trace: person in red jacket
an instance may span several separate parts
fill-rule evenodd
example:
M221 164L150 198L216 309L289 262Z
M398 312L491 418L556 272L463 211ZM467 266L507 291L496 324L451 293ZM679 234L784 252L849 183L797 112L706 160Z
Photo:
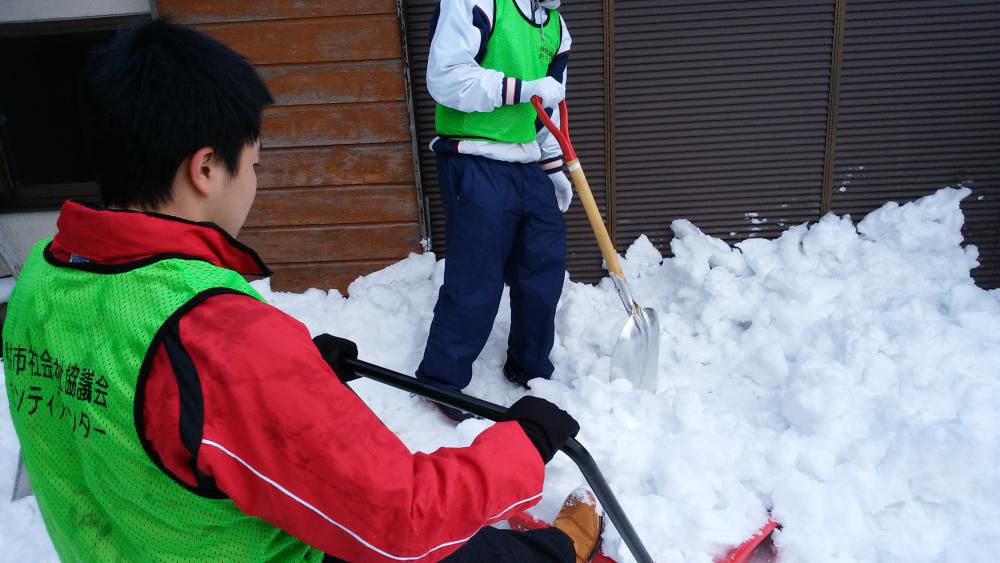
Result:
M151 462L178 485L179 493L230 500L242 513L281 530L336 561L586 561L597 551L601 522L592 502L568 502L558 518L559 527L523 533L489 527L541 499L545 464L579 428L575 420L552 403L531 396L520 399L510 409L510 421L497 423L480 434L468 448L442 448L432 453L412 453L343 382L353 375L329 367L351 343L337 339L321 352L302 323L245 293L222 291L181 307L158 331L134 393L135 432ZM102 276L138 269L169 259L199 261L254 277L270 274L255 252L235 239L253 203L260 155L260 121L263 108L273 101L262 81L243 58L218 42L192 30L160 20L127 31L94 57L84 81L84 120L105 207L97 208L67 201L60 212L57 234L44 250L47 265ZM101 326L79 338L102 339ZM88 546L79 546L78 558L88 560ZM147 546L154 560L157 546ZM205 538L216 528L205 526Z

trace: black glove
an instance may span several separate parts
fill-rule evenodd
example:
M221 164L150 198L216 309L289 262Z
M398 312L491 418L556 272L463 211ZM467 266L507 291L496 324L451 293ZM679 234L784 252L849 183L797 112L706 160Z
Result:
M350 340L323 333L312 339L323 358L330 366L341 381L345 384L360 377L350 368L346 364L346 359L357 359L358 355L357 345Z
M538 451L544 463L548 463L559 449L566 443L569 438L576 436L579 430L579 424L574 418L554 404L544 399L526 395L514 403L507 411L507 420L517 421Z

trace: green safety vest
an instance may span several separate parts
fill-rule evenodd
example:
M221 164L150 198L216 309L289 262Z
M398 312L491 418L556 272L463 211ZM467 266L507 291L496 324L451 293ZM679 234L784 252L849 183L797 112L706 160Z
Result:
M4 369L10 411L22 450L24 463L47 530L62 561L320 561L324 555L264 521L242 513L231 500L190 490L158 468L145 449L137 430L136 390L148 372L160 333L193 305L216 293L239 293L262 299L238 273L198 260L167 258L136 267L122 266L57 265L42 252L49 240L35 246L21 273L10 300L4 331Z
M517 78L524 81L540 79L547 75L549 66L560 46L562 29L558 12L551 10L547 21L541 29L527 20L512 0L497 0L493 30L488 41L486 54L479 66L499 71L506 77ZM505 105L488 112L460 112L437 103L435 121L437 133L445 137L466 140L484 140L508 143L530 143L536 139L536 113L530 102L511 105Z

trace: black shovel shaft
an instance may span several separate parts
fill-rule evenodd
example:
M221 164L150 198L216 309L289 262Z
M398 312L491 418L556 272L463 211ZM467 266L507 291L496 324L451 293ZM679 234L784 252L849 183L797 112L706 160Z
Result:
M437 388L417 379L379 366L355 359L346 359L346 364L359 375L402 390L407 391L441 404L463 410L489 420L498 421L507 420L505 407L471 396ZM576 439L570 438L561 450L575 462L604 508L608 516L632 554L639 563L652 563L652 560L592 456Z

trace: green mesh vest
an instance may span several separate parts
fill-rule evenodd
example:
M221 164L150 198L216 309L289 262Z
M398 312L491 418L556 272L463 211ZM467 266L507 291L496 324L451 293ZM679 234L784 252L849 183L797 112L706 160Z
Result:
M500 71L507 77L520 79L524 81L539 79L546 76L550 64L558 50L561 40L561 22L557 11L550 11L547 22L540 29L527 20L512 0L497 0L493 29L487 44L487 53L479 65L484 68ZM530 102L512 105L505 105L488 112L462 112L437 104L436 109L435 124L438 134L455 139L489 140L507 143L530 143L536 139L535 111Z
M136 389L158 331L167 322L207 296L220 292L237 292L261 299L239 274L198 260L166 259L135 268L104 269L103 273L50 264L43 252L49 241L36 244L11 295L4 331L4 367L9 405L30 481L50 537L62 561L320 561L322 554L264 521L241 513L229 499L208 498L190 491L159 469L146 453L137 433Z

